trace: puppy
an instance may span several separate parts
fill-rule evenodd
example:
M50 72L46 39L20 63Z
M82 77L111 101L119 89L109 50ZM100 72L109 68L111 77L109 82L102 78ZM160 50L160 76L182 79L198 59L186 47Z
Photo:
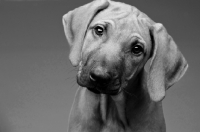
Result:
M80 86L76 94L74 102L71 110L69 122L69 132L166 132L164 117L162 107L162 100L165 96L165 91L181 78L187 69L188 65L171 36L167 32L163 25L152 20L145 14L140 11L135 7L123 3L106 0L95 0L90 3L75 9L69 12L63 16L63 22L65 34L71 49L69 58L73 66L78 66L77 81ZM148 60L150 61L149 68L144 68Z

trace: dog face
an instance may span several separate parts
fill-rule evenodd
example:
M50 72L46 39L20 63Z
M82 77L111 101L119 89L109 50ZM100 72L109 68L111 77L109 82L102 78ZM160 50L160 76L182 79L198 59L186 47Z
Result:
M115 18L112 17L112 19L108 17L106 12L102 12L97 16L96 16L89 26L85 37L83 46L81 51L82 59L79 66L79 70L77 78L79 85L86 87L92 91L109 94L118 94L127 84L127 82L141 70L150 54L151 48L150 38L149 31L141 25L138 23L137 19L131 12L127 12Z
M67 13L67 14L63 16L63 24L66 37L71 48L69 57L73 66L79 66L79 70L77 76L77 81L79 85L87 88L96 93L101 93L113 95L116 95L124 89L130 81L133 81L140 76L137 76L140 71L144 69L144 66L148 59L151 59L150 68L146 77L148 81L142 82L149 88L147 89L152 100L159 101L163 99L165 95L165 91L181 78L184 74L188 66L186 60L178 49L175 43L162 24L156 23L143 13L136 8L132 6L125 4L108 0L97 0L92 2Z

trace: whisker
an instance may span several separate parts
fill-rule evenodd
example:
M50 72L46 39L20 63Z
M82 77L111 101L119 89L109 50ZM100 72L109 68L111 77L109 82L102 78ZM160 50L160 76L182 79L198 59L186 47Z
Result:
M76 83L78 85L75 79L74 81L73 79L72 84L72 88L75 87Z
M69 73L73 72L74 71L78 71L78 68L74 67L70 70L69 69Z
M67 72L68 75L74 72L76 73L72 74L72 76L68 76L67 79L67 80L70 79L76 78L76 75L78 71L78 68L73 67L71 70L69 70L68 74Z
M72 75L74 76L68 76L66 79L68 80L77 78L76 77L76 75Z

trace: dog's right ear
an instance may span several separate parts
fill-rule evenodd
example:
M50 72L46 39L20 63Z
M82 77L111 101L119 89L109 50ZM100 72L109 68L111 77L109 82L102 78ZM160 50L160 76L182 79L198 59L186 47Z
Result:
M84 39L85 35L87 31L88 26L97 13L106 8L110 5L109 4L108 0L95 0L95 1L75 9L69 12L63 16L63 21L64 31L69 44L71 49L70 50L69 58L73 66L77 66L79 64L81 57L81 52Z

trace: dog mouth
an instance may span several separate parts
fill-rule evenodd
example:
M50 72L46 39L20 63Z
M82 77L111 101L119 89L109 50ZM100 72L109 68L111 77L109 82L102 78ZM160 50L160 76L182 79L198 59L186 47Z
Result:
M102 90L102 88L96 87L87 87L88 90L96 94L102 94L113 95L111 96L117 95L122 91L120 87L116 89L110 90Z
M111 69L97 65L98 66L80 66L79 72L80 71L77 75L77 83L81 86L86 88L90 91L96 94L100 94L115 95L119 94L122 90L121 85L122 85L121 80L122 82L122 79L120 75L116 69L115 68ZM95 62L94 64L96 64ZM93 68L90 68L91 67Z
M106 83L98 83L92 82L88 83L91 85L86 86L88 90L89 90L97 94L103 94L112 95L116 95L120 93L121 91L121 84L119 80L120 79L117 79L110 82Z
M116 85L111 84L109 85L105 85L101 84L103 85L100 84L92 83L89 81L82 80L79 78L78 77L77 82L78 84L83 87L88 89L90 91L96 94L104 94L111 95L115 95L119 94L122 90L121 85L118 81L114 84Z

